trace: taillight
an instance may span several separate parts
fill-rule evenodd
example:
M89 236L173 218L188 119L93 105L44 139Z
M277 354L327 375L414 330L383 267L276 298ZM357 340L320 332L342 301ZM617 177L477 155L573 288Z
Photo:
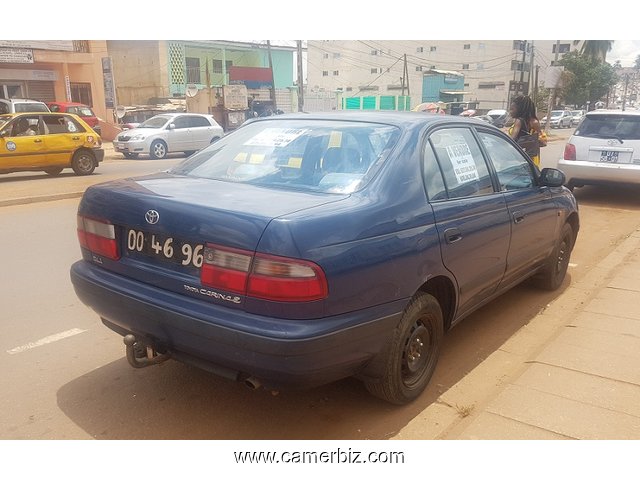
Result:
M204 285L237 293L245 294L246 290L246 285L249 269L251 265L252 256L251 252L246 252L241 250L231 249L210 244L207 244L204 250L203 259L203 263L201 269L201 281Z
M328 293L327 283L324 273L320 267L314 263L301 260L257 254L255 258L246 293L250 296L270 300L287 302L319 300L326 297Z
M564 150L563 159L566 160L576 160L576 149L575 145L568 143L565 146Z
M204 260L201 269L201 281L203 285L249 296L268 300L284 302L299 302L319 300L325 298L328 293L326 278L321 268L314 263L302 260L261 254L254 255L250 252L207 244L204 251Z
M93 253L109 258L117 261L120 257L115 235L115 228L113 224L79 215L77 217L77 232L80 245Z

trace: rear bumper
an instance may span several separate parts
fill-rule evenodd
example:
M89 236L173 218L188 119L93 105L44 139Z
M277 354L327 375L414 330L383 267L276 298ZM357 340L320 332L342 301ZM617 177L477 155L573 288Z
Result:
M104 155L105 155L104 149L100 148L96 148L92 149L93 154L94 153L96 161L97 164L101 163L104 159Z
M368 363L385 346L400 319L404 301L347 314L315 320L285 320L255 315L189 298L117 275L84 261L79 261L72 265L70 275L75 291L81 301L98 313L107 327L122 335L131 333L165 351L174 352L177 359L196 364L204 362L213 367L208 369L237 380L250 376L257 378L267 387L312 387L358 374L375 377L380 373L367 368Z
M625 164L597 162L562 160L558 160L558 168L564 172L568 183L570 182L575 185L585 184L608 183L640 184L640 164Z

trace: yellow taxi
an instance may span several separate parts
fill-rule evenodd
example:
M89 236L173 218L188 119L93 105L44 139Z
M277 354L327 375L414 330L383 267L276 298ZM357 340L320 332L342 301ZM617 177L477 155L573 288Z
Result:
M90 175L104 158L101 139L89 125L76 115L64 113L33 112L0 115L0 173L10 173L20 171L43 171L50 175L57 175L65 168L72 168L76 175Z

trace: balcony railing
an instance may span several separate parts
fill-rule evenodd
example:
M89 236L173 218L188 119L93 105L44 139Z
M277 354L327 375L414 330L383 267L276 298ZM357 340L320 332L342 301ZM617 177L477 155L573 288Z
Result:
M85 53L90 53L89 42L85 40L73 40L73 46L74 52Z

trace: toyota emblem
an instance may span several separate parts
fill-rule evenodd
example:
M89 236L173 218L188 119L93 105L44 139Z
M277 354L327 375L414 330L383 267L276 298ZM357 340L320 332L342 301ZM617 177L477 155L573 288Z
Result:
M156 224L159 220L159 213L155 210L148 210L145 215L145 218L148 224Z

